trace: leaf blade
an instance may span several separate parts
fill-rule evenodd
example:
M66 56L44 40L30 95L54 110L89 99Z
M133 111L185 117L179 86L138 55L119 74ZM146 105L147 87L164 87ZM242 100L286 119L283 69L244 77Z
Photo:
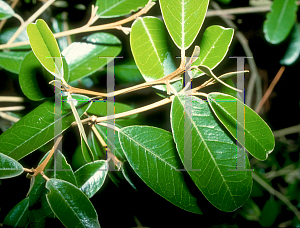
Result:
M7 3L1 0L0 3L0 20L7 19L13 16L15 12L14 11Z
M14 177L20 175L24 172L22 165L18 162L16 161L12 158L4 154L0 153L0 179L5 179Z

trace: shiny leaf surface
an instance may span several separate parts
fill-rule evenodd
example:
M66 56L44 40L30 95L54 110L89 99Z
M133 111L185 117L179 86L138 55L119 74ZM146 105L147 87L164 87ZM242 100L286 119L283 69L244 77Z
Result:
M11 52L0 52L0 67L4 68L6 70L19 75L21 64L28 52L18 51L20 52L9 51Z
M86 196L76 187L70 183L62 180L56 179L50 179L46 184L46 188L50 190L50 193L46 195L47 200L52 210L62 223L67 227L86 227L95 228L100 227L97 214L92 204Z
M188 0L176 0L172 1L166 0L160 0L160 5L163 17L167 28L174 42L179 49L185 50L191 46L199 32L204 20L208 6L209 0L196 0L192 1Z
M28 212L29 200L30 199L26 198L24 199L16 205L13 208L7 215L4 220L3 224L6 226L13 227L26 227L29 221L28 218Z
M247 106L242 102L234 97L226 94L218 93L209 93L208 98L209 104L218 118L221 122L231 134L234 137L238 140L237 135L237 125L243 129L244 129L245 138L245 142L239 141L246 149L250 154L260 160L265 160L268 156L268 154L272 152L275 146L275 140L272 132L270 128L258 114ZM239 122L237 120L237 105L244 107L244 126Z
M242 206L247 200L250 195L252 184L251 172L243 171L235 171L236 167L240 168L244 168L244 164L237 164L237 156L241 156L237 151L237 147L235 141L227 134L214 117L207 103L201 99L191 96L181 95L177 95L172 102L171 113L171 125L175 143L181 159L187 171L198 188L211 204L220 210L228 212L233 211ZM249 161L246 156L245 161L245 169L249 169ZM191 114L184 109L189 110L187 105L191 105ZM185 127L185 120L188 125Z
M0 153L0 179L2 179L11 178L19 175L23 173L23 168L21 164L12 158L4 154Z
M12 17L14 15L14 11L7 3L2 0L0 0L0 20L6 19Z
M185 210L195 213L201 214L201 211L197 205L196 200L190 192L184 180L183 175L179 170L183 167L178 156L176 150L171 133L161 129L148 126L131 126L123 128L119 132L119 139L123 150L130 165L140 178L153 190L158 194L173 204Z
M83 192L90 198L101 188L105 180L108 171L107 162L103 160L100 160L87 164L83 166L75 172L75 176L77 181L78 187Z

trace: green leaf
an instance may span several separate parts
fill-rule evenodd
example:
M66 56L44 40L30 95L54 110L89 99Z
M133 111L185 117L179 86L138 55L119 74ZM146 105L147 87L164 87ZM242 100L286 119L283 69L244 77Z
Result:
M183 175L178 169L182 169L182 165L178 156L176 150L171 133L158 128L147 126L132 126L123 128L119 132L119 139L123 150L130 165L140 178L152 189L158 194L173 204L185 210L195 213L201 214L201 211L197 205L196 200L190 192L184 180Z
M9 28L2 31L1 29L0 38L0 43L2 44L6 44L11 38L18 29L18 27L12 27L14 28ZM28 41L28 36L26 32L26 30L23 30L19 36L16 39L13 43L25 41ZM16 49L20 50L21 49L26 49L30 50L31 49L30 45L24 45L22 46L14 47L10 48L11 50Z
M50 219L55 217L47 201L46 196L47 190L45 187L46 181L40 174L34 178L34 183L29 195L29 216L30 222L32 227L44 227L48 223ZM58 150L55 155L55 160L53 155L44 169L44 173L49 179L54 177L63 180L67 181L75 185L77 185L76 179L71 167L67 162L63 154ZM48 156L49 152L44 155L44 156L39 163L40 165L44 160Z
M54 126L57 121L55 123L54 102L52 101L47 101L36 108L21 119L17 122L9 129L0 135L0 152L5 154L17 160L22 158L45 144L51 140L55 137L54 132ZM62 132L66 130L75 120L71 110L66 110L62 109L61 120L62 128ZM80 117L89 107L90 103L88 103L77 109ZM83 97L87 98L86 96L80 95Z
M262 211L261 216L259 220L259 224L263 227L271 227L274 223L280 212L280 207L279 203L275 200L273 199L269 199L265 204Z
M111 18L118 17L132 13L143 7L147 4L148 0L97 0L96 2L96 6L98 6L97 14L96 15L100 18Z
M93 115L100 116L107 116L107 101L103 100L94 100L91 106L88 111L88 113ZM115 114L124 112L129 111L134 109L131 106L124 104L116 102L114 102L115 112ZM124 118L133 118L137 117L138 114L134 114L127 117Z
M78 186L82 192L83 192L90 198L101 188L105 180L108 170L107 164L105 160L100 160L87 164L83 166L75 172L75 176L77 181Z
M133 59L124 63L116 65L114 69L116 80L117 80L123 83L139 83L143 81L143 77L140 72Z
M12 158L4 154L0 153L0 179L5 179L14 177L19 175L23 173L23 168L21 164Z
M240 214L246 219L252 221L259 221L259 218L261 214L260 208L258 206L250 197L247 201L239 211Z
M16 205L14 207L8 214L5 218L3 224L10 227L25 227L28 223L29 222L28 217L28 212L29 200L30 199L26 198L24 199Z
M218 93L209 93L208 98L209 104L220 121L226 128L231 134L231 135L237 139L237 125L243 129L244 129L245 138L245 142L240 142L246 149L250 154L260 160L264 160L268 158L268 154L272 152L275 146L275 140L272 132L270 128L258 114L239 100L232 96L226 94ZM237 122L237 105L244 107L244 120L245 122L243 127L241 123Z
M125 161L122 165L121 170L124 177L127 182L136 190L137 190L133 182L132 181L128 172L130 171L128 171L129 167L127 166L129 166L127 161Z
M66 60L69 66L70 72L70 82L83 78L90 75L98 70L107 64L107 58L109 62L113 60L113 58L119 54L121 50L121 41L115 36L111 34L105 33L95 33L85 38L87 42L74 42L65 49L62 53Z
M24 59L22 63L20 68L19 79L20 86L22 91L26 97L32 100L37 101L45 99L46 97L50 97L54 96L54 92L53 85L49 85L50 81L54 80L54 76L44 69L36 57L33 52L29 52ZM63 58L64 66L64 75L65 81L68 81L69 72L67 63Z
M237 164L237 159L240 155L237 151L237 147L234 140L226 134L212 114L208 104L202 100L193 96L177 95L172 102L171 113L171 125L175 143L181 159L184 164L187 171L196 185L210 203L220 210L230 212L235 210L243 205L247 200L251 192L252 183L251 172L243 171L235 171L236 167L248 169L250 165L247 156L245 158L245 164ZM185 112L185 105L190 103L191 107L191 114ZM188 125L185 127L185 120ZM190 167L187 166L190 162Z
M298 8L296 4L296 0L274 0L271 7L271 12L267 13L267 17L263 27L266 40L271 43L274 44L278 44L285 40L288 35L290 32L296 20L296 12Z
M176 70L175 64L173 60L170 46L165 27L163 22L157 18L153 17L144 17L142 18L138 18L133 24L131 29L130 38L130 42L131 48L136 64L138 67L144 78L147 82L156 80L168 75ZM181 82L177 82L173 85L177 91L181 88ZM166 91L166 86L160 85L153 87L161 90Z
M217 0L220 2L224 4L228 4L232 1L230 0Z
M192 66L204 65L212 69L213 69L223 60L227 53L233 37L234 31L232 28L226 28L219 26L215 25L208 27L205 31L201 40L200 47L200 55L198 59L194 62L193 62ZM197 70L193 70L193 77L197 77L203 75L202 71Z
M4 68L6 70L16 74L19 74L21 64L28 52L21 51L17 52L15 51L12 51L8 52L0 52L0 67Z
M60 79L64 77L63 73L63 64L59 48L54 36L45 21L41 19L37 19L36 23L32 23L27 26L27 32L32 49L37 58L44 67L48 71L56 77Z
M293 29L291 33L291 39L287 49L283 57L280 61L280 64L283 65L287 65L287 66L291 65L296 62L299 58L300 54L300 24L297 25L295 24Z
M46 195L47 200L52 210L62 223L67 227L91 227L95 228L100 227L97 214L92 204L87 197L76 187L70 183L62 180L56 179L50 179L46 184L46 188L50 190L50 193Z
M13 16L15 12L14 11L7 3L1 0L0 1L0 20L7 19Z
M208 6L209 0L196 0L192 1L186 0L177 0L173 1L167 0L160 0L160 5L163 17L167 28L174 42L179 49L185 50L191 46L199 32L204 20Z

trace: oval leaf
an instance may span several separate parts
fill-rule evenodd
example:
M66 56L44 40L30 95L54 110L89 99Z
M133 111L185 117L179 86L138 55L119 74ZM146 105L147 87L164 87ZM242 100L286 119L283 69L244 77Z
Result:
M8 214L5 218L3 224L10 227L26 227L29 221L28 218L28 212L29 200L30 199L26 198L24 199L16 205L13 208Z
M129 14L136 11L147 4L148 0L97 0L96 5L97 6L98 6L97 14L96 15L100 18L112 18L121 16Z
M241 153L237 153L237 147L234 140L226 134L212 114L207 103L198 98L191 96L177 95L172 102L171 113L171 125L176 146L181 159L185 165L187 171L199 189L212 205L221 210L228 212L233 211L242 206L247 200L251 192L252 182L251 172L243 171L235 171L236 167L248 169L250 165L247 156L245 159L246 164L237 164L237 157ZM191 114L186 113L185 106L190 101L191 109ZM190 162L191 167L187 167L187 162ZM187 121L188 126L185 126L185 121ZM185 162L184 158L188 159Z
M103 160L100 160L87 164L83 166L75 172L75 176L78 184L78 186L82 192L83 192L90 198L101 188L105 180L108 171L107 162Z
M123 150L130 165L140 178L153 190L158 194L173 204L185 210L195 213L201 214L201 211L197 205L196 199L191 194L184 180L183 175L179 170L183 167L177 154L171 133L158 128L147 126L131 126L123 128L119 132L119 139Z
M234 31L233 29L220 26L213 25L213 26L208 27L205 31L201 40L200 47L200 55L198 59L194 62L193 62L192 66L204 65L212 69L213 69L223 60L227 53L233 37ZM193 70L193 77L197 77L203 74L200 70Z
M264 23L264 29L265 37L267 41L273 44L278 44L285 40L288 35L290 32L295 22L296 18L296 13L297 9L296 0L274 0L271 7L271 12L267 14L267 18L265 22Z
M1 0L0 3L0 20L6 19L12 17L14 14L14 10L5 2Z
M280 60L280 64L283 65L291 65L296 62L299 58L300 54L300 24L297 25L295 24L293 29L291 33L291 39L287 49L285 53L283 58Z
M175 1L165 0L160 0L160 5L163 17L167 28L174 42L179 49L185 50L191 46L199 32L204 20L208 6L209 0L196 0L192 1L188 0L179 0Z
M0 135L0 152L5 154L17 160L22 158L45 144L51 140L55 137L54 132L54 126L57 121L55 123L54 102L52 101L47 101L39 106L22 118L17 122L9 129ZM75 120L71 110L66 110L62 109L61 119L62 127L62 131L63 131L70 127ZM83 114L89 107L91 103L89 102L82 106L77 109L79 116L83 115ZM83 97L88 98L85 96L81 95Z
M83 78L90 75L98 70L102 67L106 65L109 59L109 62L113 60L113 58L119 54L121 50L121 43L119 39L115 36L111 34L105 33L96 33L85 38L87 42L74 42L65 49L62 53L66 60L69 66L70 74L70 82Z
M162 78L176 70L175 64L172 58L171 50L169 47L169 43L165 27L163 22L157 18L153 17L142 17L144 18L139 18L133 23L130 35L130 43L132 52L136 63L140 71L144 78L147 82L156 80ZM166 86L159 85L153 87L161 90L166 91ZM176 90L181 89L181 84L182 83L178 82L174 84Z
M23 168L21 164L12 158L4 154L0 153L0 179L2 179L11 178L19 175L23 173Z
M231 135L237 139L237 125L243 129L244 129L245 138L245 142L240 142L246 149L250 154L260 160L265 160L268 156L268 154L272 152L275 146L275 140L272 132L270 128L258 114L239 100L232 96L226 94L218 93L209 93L208 98L209 104L220 121L227 129L231 134ZM237 105L241 105L245 109L244 116L244 126L237 121Z
M54 36L45 21L41 19L37 19L36 23L32 23L27 26L27 32L32 49L37 58L40 62L45 68L47 70L56 77L61 79L63 76L63 64L59 48Z
M11 51L9 52L0 52L0 67L4 68L6 70L19 75L21 64L28 52L18 51L19 52Z
M70 183L62 180L56 179L50 179L46 184L46 188L50 190L50 193L46 195L47 200L52 210L62 223L67 227L88 227L95 228L100 227L97 214L92 204L86 196L76 187Z

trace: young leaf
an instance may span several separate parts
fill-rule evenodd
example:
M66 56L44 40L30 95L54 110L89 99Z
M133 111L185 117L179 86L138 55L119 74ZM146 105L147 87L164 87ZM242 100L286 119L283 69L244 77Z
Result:
M275 140L272 132L268 125L264 121L260 116L242 102L234 97L226 94L218 93L210 93L208 96L208 101L210 106L220 121L226 128L230 133L230 134L238 140L237 135L237 125L244 129L245 138L245 142L240 142L246 149L250 154L260 160L264 160L268 158L268 154L272 152L275 146ZM244 107L244 126L241 125L241 123L237 122L237 103Z
M267 13L267 18L263 25L266 40L271 43L274 44L278 44L285 40L288 35L290 32L295 22L296 18L296 13L297 9L296 0L274 0L271 7L271 12Z
M291 65L296 62L300 55L300 24L297 25L295 24L293 29L291 33L291 39L288 47L283 57L280 61L280 64L283 65L287 65L287 66Z
M199 32L204 20L208 6L209 0L196 0L192 1L188 0L177 0L173 1L167 0L160 0L160 5L165 24L174 42L179 49L185 50L191 46Z
M236 152L238 148L234 140L226 134L212 114L207 103L196 97L183 95L177 95L172 102L171 113L171 125L175 143L181 159L192 179L199 189L211 204L222 211L231 212L242 206L247 200L251 192L252 183L251 172L243 171L235 171L236 167L248 169L250 165L247 157L245 157L245 164L237 164L237 158L241 154ZM191 113L187 113L186 108L190 101ZM189 161L191 167L186 166ZM185 162L184 158L188 159Z
M153 17L144 17L142 18L138 18L133 24L131 29L130 38L130 43L132 52L136 63L138 67L144 78L147 82L156 80L162 78L176 70L176 67L172 57L171 51L165 27L163 22L157 18ZM153 87L161 90L166 91L166 86L159 85ZM181 87L181 82L176 82L174 85L176 90L179 90Z
M0 179L5 179L14 177L19 175L23 173L23 168L21 164L12 158L4 154L0 153Z
M21 64L28 52L21 51L15 52L16 51L11 51L9 52L0 52L0 67L4 68L6 70L19 75Z
M115 36L111 34L105 33L95 33L85 38L87 42L74 42L65 49L62 53L66 60L69 66L70 72L70 82L78 80L90 75L98 70L107 64L107 60L112 61L114 57L120 53L121 49L121 41Z
M96 15L100 18L111 18L118 17L129 14L136 11L140 8L141 8L147 4L148 0L97 0L96 2L96 6L98 6L97 14Z
M48 71L56 77L60 79L64 78L63 71L63 64L59 48L57 43L51 31L45 21L41 19L37 19L36 23L32 23L27 26L27 32L32 49L37 58L44 67Z
M100 160L87 164L83 166L75 172L75 176L77 181L78 186L82 192L83 192L90 198L101 188L105 180L108 171L107 162L103 160Z
M1 0L0 1L0 20L6 19L12 17L14 14L15 13L13 9L5 2Z
M28 213L29 199L27 198L25 198L11 209L11 210L4 219L4 220L3 224L10 227L26 227L29 221L28 218Z
M44 227L48 223L50 219L55 217L47 201L46 196L47 190L45 187L46 181L40 174L34 178L34 183L29 195L29 217L30 223L32 227ZM45 168L44 172L47 177L52 178L54 177L63 180L67 181L75 185L77 185L76 179L71 167L67 162L63 154L58 150L54 156L52 156ZM47 156L49 152L44 155L39 164L41 164Z
M131 126L123 128L119 132L119 139L123 150L130 165L140 178L153 190L158 194L173 204L185 210L195 213L201 214L201 210L197 205L196 200L190 192L184 180L183 175L179 170L183 167L177 154L171 133L158 128L147 126Z
M201 40L200 47L200 55L198 59L194 62L193 62L192 66L204 65L212 69L213 69L223 60L227 53L233 37L234 31L232 28L226 28L219 26L214 25L207 28L204 33ZM193 72L193 77L198 77L204 74L200 71L195 69Z
M54 126L56 122L54 120L55 115L54 110L54 101L47 101L36 108L21 119L17 122L9 129L0 135L0 152L5 154L17 160L22 158L45 144L51 140L55 137L54 132ZM75 120L71 110L66 110L62 109L61 119L62 127L62 131L65 131ZM78 107L78 112L80 117L88 109L91 103L88 102L82 106ZM86 96L80 95L83 97L87 98Z
M50 193L46 195L47 200L52 210L62 223L67 227L91 227L95 228L100 227L97 214L92 204L87 197L76 187L70 183L62 180L56 179L50 179L46 184L46 188L50 190Z
M44 69L36 57L33 52L29 52L24 59L22 63L20 68L19 79L20 86L22 91L26 97L32 100L37 101L45 99L46 97L50 97L54 96L53 85L49 85L50 81L54 80L54 76ZM64 66L64 77L65 81L68 81L69 72L67 63L63 58Z

